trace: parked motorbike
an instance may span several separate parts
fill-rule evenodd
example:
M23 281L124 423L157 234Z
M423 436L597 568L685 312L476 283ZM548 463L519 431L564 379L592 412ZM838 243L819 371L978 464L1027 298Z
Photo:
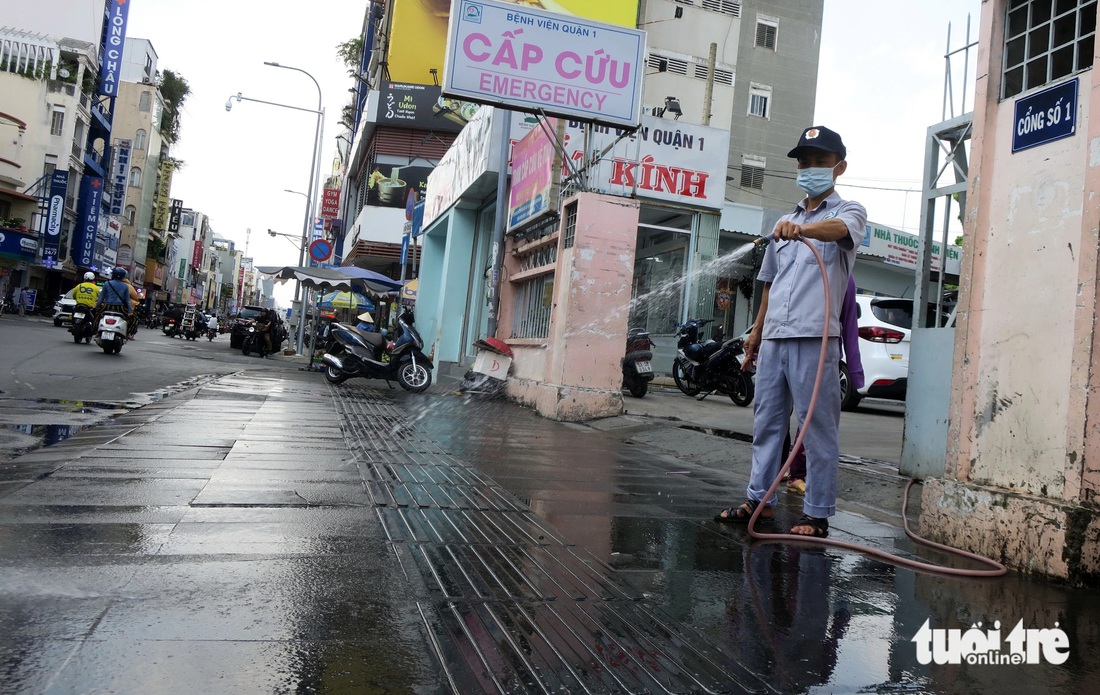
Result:
M701 399L716 391L728 395L735 404L744 407L752 402L754 395L754 386L751 376L740 368L744 353L743 340L739 337L720 343L714 340L700 341L700 331L711 319L694 319L683 324L678 335L677 354L673 366L673 378L678 387L686 394Z
M77 305L73 310L73 317L71 325L68 330L73 337L75 343L80 343L82 339L86 343L90 343L96 331L94 317L90 309L85 305Z
M113 311L104 311L100 318L95 338L97 345L102 348L105 354L119 353L126 341L128 323L124 314Z
M406 310L398 317L395 343L391 346L386 337L378 333L369 333L346 324L333 323L329 331L329 344L322 359L325 366L325 378L329 383L338 384L355 377L383 379L388 382L396 381L406 390L417 393L425 391L431 385L433 364L423 353L423 340L414 327L414 316L411 310Z
M652 341L648 332L642 328L633 328L628 331L626 342L626 356L620 361L623 375L623 387L627 389L631 395L637 398L641 398L645 396L648 390L648 384L654 377L652 366L653 353L652 348L656 346Z

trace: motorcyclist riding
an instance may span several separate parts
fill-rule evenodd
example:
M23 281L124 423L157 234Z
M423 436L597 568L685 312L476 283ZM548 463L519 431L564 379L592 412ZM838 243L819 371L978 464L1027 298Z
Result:
M116 267L111 272L112 279L106 282L99 293L95 307L97 322L104 310L111 310L123 313L129 322L133 321L132 305L130 293L131 287L123 281L127 277L127 272L124 268Z
M89 313L96 305L100 290L99 286L95 282L95 274L89 271L84 274L83 279L85 281L75 286L73 293L73 297L77 305L84 305Z
M257 322L256 326L257 330L261 332L264 346L264 357L273 352L272 341L272 332L275 327L275 315L273 311L269 309L265 309L256 320Z
M95 284L95 274L89 271L84 274L84 281L74 287L72 293L76 305L73 310L73 324L70 331L78 342L82 339L89 342L94 331L93 324L93 310L96 304L100 290L99 286Z
M123 268L123 272L122 281L129 287L129 295L133 311L128 320L128 333L127 338L133 340L136 334L138 328L137 313L137 309L141 301L141 297L126 274Z

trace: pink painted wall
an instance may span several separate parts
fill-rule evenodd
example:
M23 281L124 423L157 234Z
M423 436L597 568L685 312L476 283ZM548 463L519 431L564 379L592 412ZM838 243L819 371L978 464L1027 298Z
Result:
M581 194L564 202L578 204L574 246L566 249L560 237L555 277L554 304L549 334L543 341L509 341L516 297L511 282L501 294L501 337L509 342L515 354L515 370L509 385L510 395L537 408L543 414L557 419L576 420L618 414L622 409L620 360L624 354L637 234L638 204L634 200L595 194ZM508 240L505 265L508 278L518 273L518 261L510 254L514 241Z
M999 28L1003 3L988 3L983 14L981 64L977 87L967 208L964 262L957 333L953 414L949 470L956 478L1058 499L1075 498L1084 448L1087 388L1096 361L1097 228L1100 216L1097 181L1097 142L1100 120L1088 118L1100 99L1092 71L1080 74L1076 135L1012 154L1015 98L998 101L1002 42Z
M957 322L946 476L924 481L920 532L935 540L999 558L1013 568L1092 584L1100 574L1100 517L1095 506L1100 485L1100 279L1100 83L1095 56L1092 70L1079 73L1075 134L1013 154L1014 109L1019 96L999 101L1006 0L983 2L967 206L964 219L965 241Z

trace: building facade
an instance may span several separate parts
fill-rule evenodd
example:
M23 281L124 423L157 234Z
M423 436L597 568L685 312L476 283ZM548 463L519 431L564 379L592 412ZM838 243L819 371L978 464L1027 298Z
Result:
M72 262L71 247L78 224L78 189L85 170L85 153L92 115L97 56L94 44L72 39L56 39L47 34L18 29L4 29L0 34L0 156L0 214L6 234L0 258L1 283L7 292L26 285L52 298L66 278L72 281L80 269ZM52 224L47 228L47 209L42 200L60 192ZM50 252L48 266L42 263L47 244Z
M3 29L0 38L0 79L6 83L0 91L0 121L19 132L0 165L15 175L0 170L2 189L13 190L0 200L18 201L25 213L29 202L34 212L16 229L16 234L32 234L34 239L20 239L20 246L29 249L31 241L38 242L34 258L19 261L4 274L9 288L18 283L36 290L43 299L38 306L52 306L52 298L69 288L88 270L104 276L117 261L121 231L120 215L111 214L115 198L109 186L113 151L111 134L117 108L118 85L128 8L124 0L88 1L83 10L49 1L11 9L6 17L15 23L18 29Z
M143 39L126 39L112 139L114 153L110 185L112 190L112 214L120 218L122 233L119 248L119 265L126 267L136 286L148 287L153 296L162 287L157 281L157 268L150 268L147 260L151 239L155 252L163 249L166 235L164 230L153 229L161 163L169 159L169 143L161 137L161 123L165 105L158 89L157 55L150 41ZM154 256L154 261L163 256L162 252Z
M1100 433L1095 424L1100 418L1100 277L1098 273L1100 212L1100 91L1097 87L1097 0L1050 3L1037 0L996 0L982 4L971 156L964 221L968 251L963 260L954 348L954 366L944 475L924 481L921 531L930 538L998 558L1019 569L1094 584L1100 576Z

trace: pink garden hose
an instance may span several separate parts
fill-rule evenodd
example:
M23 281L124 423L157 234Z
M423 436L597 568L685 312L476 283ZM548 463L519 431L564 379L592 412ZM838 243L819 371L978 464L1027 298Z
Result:
M855 551L891 564L923 572L952 576L975 577L1000 577L1007 573L1006 566L990 558L925 539L913 532L909 526L907 516L909 490L915 481L910 480L905 489L902 510L903 527L906 535L916 543L973 560L993 568L984 570L951 568L901 557L887 552L856 544L808 535L785 533L763 533L756 531L754 527L764 508L764 504L757 505L748 522L748 532L755 539L788 543L794 540ZM819 362L812 393L804 422L809 422L814 412L825 365L829 337L828 328L830 321L830 290L827 273L821 254L812 243L800 236L799 240L808 246L817 260L824 284L824 325ZM762 500L767 500L772 497L796 456L806 432L806 427L801 427L787 459Z

